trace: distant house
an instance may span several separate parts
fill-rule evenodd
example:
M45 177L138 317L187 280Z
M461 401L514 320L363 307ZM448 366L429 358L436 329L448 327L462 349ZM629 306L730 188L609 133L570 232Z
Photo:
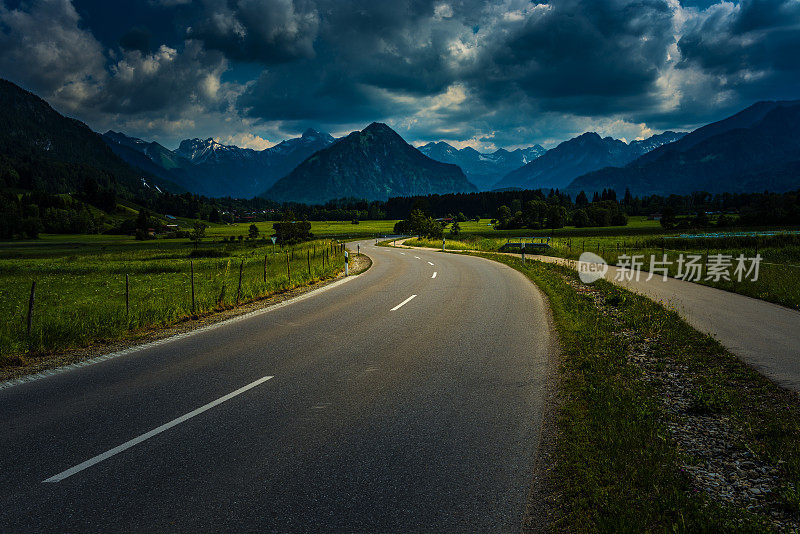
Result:
M180 228L178 224L167 224L165 226L168 231L178 231Z
M660 221L662 217L662 214L660 213L653 213L647 216L648 220L651 220Z
M166 218L170 220L176 220L176 217L171 215L165 215Z

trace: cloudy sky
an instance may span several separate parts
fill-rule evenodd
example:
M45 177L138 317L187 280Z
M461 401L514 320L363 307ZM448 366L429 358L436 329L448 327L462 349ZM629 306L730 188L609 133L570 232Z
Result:
M485 150L541 143L547 147L586 131L632 140L670 129L688 129L725 116L762 99L800 99L800 0L552 0L548 2L441 0L0 0L0 75L40 95L61 112L83 120L98 132L113 129L175 147L185 137L212 137L241 146L264 148L312 127L340 136L374 121L386 122L414 144L437 139Z

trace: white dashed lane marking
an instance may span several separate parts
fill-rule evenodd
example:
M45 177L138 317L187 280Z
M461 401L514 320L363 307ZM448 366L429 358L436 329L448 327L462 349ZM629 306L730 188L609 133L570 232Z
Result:
M414 294L390 310L391 311L395 311L397 310L409 302L417 296L418 295Z

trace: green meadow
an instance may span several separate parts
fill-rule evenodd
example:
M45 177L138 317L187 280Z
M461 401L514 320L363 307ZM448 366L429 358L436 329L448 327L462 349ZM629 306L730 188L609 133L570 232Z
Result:
M447 250L475 250L488 252L515 251L506 247L509 242L519 241L520 237L552 237L548 248L534 253L577 260L584 251L598 254L610 264L619 265L635 255L644 272L650 269L651 259L664 262L670 276L679 274L679 261L682 254L686 262L690 255L699 256L698 262L703 265L701 278L696 282L714 287L769 301L800 310L800 235L789 233L771 236L723 236L682 238L675 232L665 232L656 221L648 221L643 218L631 218L631 224L625 227L591 228L568 227L556 230L535 230L485 231L482 223L461 223L462 232L456 238L445 232ZM753 273L739 280L735 273L738 256L743 255L745 259L744 266L749 270L757 253L761 257L757 279L753 280ZM710 277L707 268L721 254L723 260L732 262L727 270L730 279ZM441 240L413 239L405 243L410 246L442 248ZM794 230L772 228L771 231ZM723 233L736 233L732 228Z
M374 220L372 221L360 221L359 224L354 224L350 221L311 221L311 232L315 237L320 238L352 239L359 238L371 238L392 234L396 220ZM272 220L267 222L241 223L222 225L210 225L206 231L206 235L212 238L247 236L250 224L255 224L261 235L270 235L274 232Z
M333 240L318 240L286 248L274 247L269 240L220 243L207 238L197 249L186 240L168 240L136 241L128 236L45 236L35 241L0 243L0 313L4 319L0 326L0 366L17 363L26 355L55 351L138 335L151 328L172 324L190 317L207 314L334 276L343 269L344 257ZM36 284L30 335L26 329L32 282ZM192 269L194 273L194 306L192 299ZM126 308L126 276L128 299Z

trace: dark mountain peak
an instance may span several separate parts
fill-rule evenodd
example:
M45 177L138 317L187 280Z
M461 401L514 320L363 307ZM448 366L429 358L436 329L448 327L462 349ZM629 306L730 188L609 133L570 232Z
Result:
M177 150L183 152L191 149L191 148L202 144L202 140L198 138L191 139L185 139L181 141Z
M672 157L667 154L674 152L684 152L701 143L715 136L727 133L735 129L750 128L760 121L773 110L800 105L800 100L793 100L789 101L760 101L731 116L716 122L705 125L685 135L680 139L674 142L658 148L642 156L642 162L649 162L664 157Z
M545 188L562 189L578 176L601 168L622 166L632 161L642 153L642 148L629 146L625 142L609 137L602 138L597 132L587 132L569 140L562 142L554 148L545 152L522 167L507 174L496 184L496 188L511 187L520 187L528 189L536 189Z
M621 191L627 188L635 195L650 195L687 194L693 191L707 191L711 193L769 191L780 192L800 188L800 179L796 173L797 163L800 159L800 101L758 103L730 117L703 127L645 154L624 167L598 170L576 178L568 187L573 191L583 189L587 191L609 188Z
M373 123L362 130L353 132L344 138L311 156L266 192L265 196L274 200L318 203L344 196L374 200L379 199L384 200L392 196L406 196L420 194L475 191L474 186L468 182L463 172L455 165L435 161L407 143L404 139L386 124Z
M366 131L375 132L379 131L395 133L394 130L384 123L377 122L373 122L366 127L363 131L368 132Z
M377 122L373 122L359 133L363 136L371 136L386 137L394 139L396 141L400 141L405 142L399 134L386 124Z
M317 130L312 128L308 128L302 133L301 138L305 140L314 140L328 136L328 134L325 134Z
M465 153L470 154L477 156L478 156L482 155L475 149L472 147L468 146L460 150Z
M576 140L602 140L601 136L597 133L592 131L593 132L586 132L572 139L573 141ZM569 142L569 139L568 141L565 142Z

